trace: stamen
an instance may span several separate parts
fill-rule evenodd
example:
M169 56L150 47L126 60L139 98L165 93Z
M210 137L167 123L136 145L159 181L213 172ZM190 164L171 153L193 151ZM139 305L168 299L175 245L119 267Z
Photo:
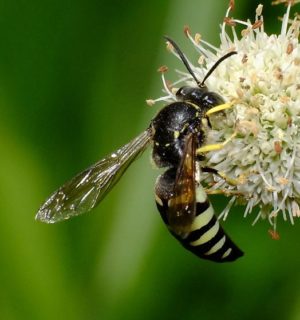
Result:
M262 171L261 167L259 163L259 161L256 162L258 169L259 173L262 179L268 187L268 190L271 191L276 190L267 180Z
M223 221L225 221L227 217L229 212L233 205L236 199L236 198L234 195L230 200L225 208L218 217L219 220L223 218Z
M262 213L262 211L259 211L258 215L256 217L252 223L252 226L254 226L261 217Z
M290 202L287 202L287 209L289 216L291 224L294 225L294 221L293 212Z
M188 74L177 69L175 69L175 72L182 76L181 78L174 82L173 83L173 87L176 87L177 85L183 83L181 82L187 83L185 82L189 81L193 82L193 79L190 74Z
M221 34L223 35L227 32L225 30L226 26L225 19L229 17L229 14L232 9L232 7L230 4L226 12L224 21L223 21Z
M216 52L216 54L220 53L220 52L219 48L218 48L206 41L202 39L201 38L201 42L199 43L204 44L209 48ZM200 44L196 44L198 43L191 37L191 40L196 47L199 46L200 46Z
M169 93L170 96L173 96L173 94L168 85L165 78L164 73L161 74L163 84L164 86L165 91L168 93Z
M241 25L243 25L249 28L252 28L252 24L248 22L243 21L238 19L234 19L235 22Z
M286 35L289 21L290 10L291 6L291 2L289 2L287 8L287 10L284 16L283 15L283 20L281 32L281 36L284 37Z

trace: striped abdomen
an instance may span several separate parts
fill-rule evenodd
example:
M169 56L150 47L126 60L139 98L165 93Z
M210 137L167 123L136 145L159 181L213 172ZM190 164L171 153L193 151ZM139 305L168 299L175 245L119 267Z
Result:
M171 168L159 177L157 181L155 190L156 196L156 203L162 218L168 227L170 231L181 243L184 247L201 258L219 262L233 261L243 255L243 253L231 240L226 234L220 225L214 213L214 211L201 184L197 187L196 194L196 213L190 227L190 231L183 235L176 234L168 222L167 216L169 199L172 197L172 191L174 187L176 172L175 168Z

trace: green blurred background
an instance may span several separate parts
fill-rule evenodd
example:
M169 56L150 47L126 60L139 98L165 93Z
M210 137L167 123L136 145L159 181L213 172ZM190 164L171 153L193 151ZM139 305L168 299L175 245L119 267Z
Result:
M153 186L158 172L149 164L150 151L146 152L130 169L117 186L94 212L57 225L45 225L34 220L35 213L46 197L67 179L108 153L126 143L146 128L151 118L161 106L147 107L145 99L160 96L162 87L157 67L164 64L183 69L179 62L166 51L162 36L166 33L176 40L192 59L198 57L182 33L183 25L189 24L193 32L199 31L209 41L218 46L219 27L227 7L227 1L213 0L160 1L50 0L3 0L0 4L0 242L0 319L220 319L300 319L300 261L299 222L295 226L279 221L280 241L272 241L268 235L269 222L263 221L252 227L253 216L242 218L243 208L234 208L225 224L225 228L246 254L240 261L229 264L216 264L199 259L183 249L169 234L159 216L154 203ZM267 32L279 32L277 17L285 12L283 7L272 8L267 0L264 9ZM257 1L236 1L235 17L253 19ZM219 213L227 200L217 196L212 200ZM169 72L170 79L176 79L176 73Z

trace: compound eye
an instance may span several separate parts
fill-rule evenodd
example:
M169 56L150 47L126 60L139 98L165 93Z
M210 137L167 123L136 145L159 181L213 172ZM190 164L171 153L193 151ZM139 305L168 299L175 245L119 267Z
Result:
M202 101L203 105L208 108L211 108L215 106L220 105L226 102L225 101L219 94L218 94L214 92L208 92L207 94L203 96Z

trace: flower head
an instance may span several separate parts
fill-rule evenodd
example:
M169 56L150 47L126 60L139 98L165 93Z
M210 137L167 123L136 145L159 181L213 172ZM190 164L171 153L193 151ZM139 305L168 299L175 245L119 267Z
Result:
M299 30L300 22L297 16L291 21L289 17L291 7L296 1L279 1L275 3L287 3L287 9L283 17L280 34L268 35L265 31L261 5L257 6L254 22L235 19L229 16L235 4L231 1L222 25L220 35L220 44L218 48L203 40L199 34L192 36L189 28L184 29L186 34L200 54L197 66L191 64L198 78L202 79L210 68L220 57L234 49L238 53L221 63L205 82L209 90L221 94L226 101L233 103L233 107L225 111L209 116L212 128L207 133L207 145L223 142L235 133L235 137L220 150L207 153L203 165L221 172L221 176L209 174L204 175L204 179L208 186L207 193L222 193L232 197L221 215L225 218L233 204L238 201L246 203L244 216L250 214L255 207L260 208L254 222L261 218L268 218L275 230L277 218L279 214L293 223L295 217L300 217L300 59ZM171 102L177 98L162 74L165 91L167 95L150 103L160 100ZM196 86L190 75L180 71L180 79L173 86L189 85ZM240 37L237 29L242 28Z

